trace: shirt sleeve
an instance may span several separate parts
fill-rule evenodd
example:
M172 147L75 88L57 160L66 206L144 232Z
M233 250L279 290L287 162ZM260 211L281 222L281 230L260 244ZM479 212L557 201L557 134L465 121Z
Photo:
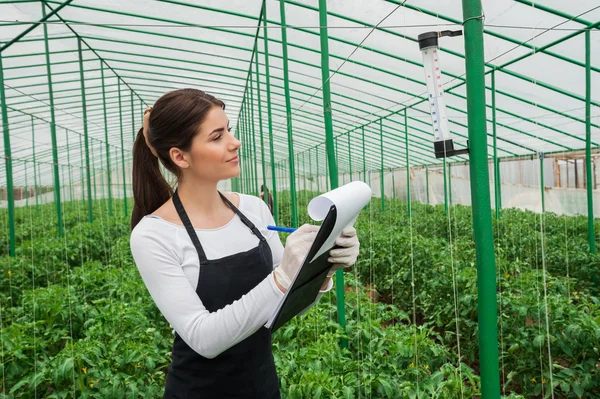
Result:
M271 248L273 256L273 269L277 268L280 264L283 256L284 247L277 231L267 230L267 234L266 238ZM261 201L261 220L266 221L266 226L271 225L276 225L273 216L264 201ZM323 295L331 290L333 286L333 280L330 280L325 290L320 290L314 302L298 314L298 316L302 315L305 313L320 300Z
M272 314L283 295L275 283L272 272L252 290L238 300L215 312L209 312L205 307L183 272L176 250L169 243L169 239L157 229L142 225L143 221L133 231L130 238L130 246L134 260L142 278L151 296L162 314L180 336L194 351L207 358L213 358L251 335L263 326Z

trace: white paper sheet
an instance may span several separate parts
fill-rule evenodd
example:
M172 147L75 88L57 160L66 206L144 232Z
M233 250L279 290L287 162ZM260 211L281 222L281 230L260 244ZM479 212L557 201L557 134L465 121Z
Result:
M324 220L331 206L335 205L337 214L335 223L331 233L315 256L310 262L332 248L336 239L347 226L353 226L361 210L367 205L371 198L372 192L370 187L365 183L361 181L354 181L314 198L308 205L308 213L311 218L316 221L320 221ZM279 312L287 296L290 291L288 290L280 302L265 326L269 329L274 324L275 318ZM300 270L298 270L292 281L292 286L298 275Z
M308 205L308 213L311 218L316 221L322 221L326 216L332 204L336 206L337 216L335 224L331 234L319 251L311 261L318 257L325 252L332 248L336 239L341 233L344 228L353 226L361 210L367 205L371 198L372 192L370 187L365 183L361 181L354 181L314 198Z

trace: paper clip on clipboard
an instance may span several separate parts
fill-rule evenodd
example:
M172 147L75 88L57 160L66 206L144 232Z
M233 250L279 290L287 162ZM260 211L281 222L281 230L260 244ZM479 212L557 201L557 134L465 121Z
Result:
M276 310L275 316L271 318L272 322L267 328L274 332L305 309L314 302L326 277L331 265L327 260L329 257L329 248L317 258L313 259L329 237L335 225L337 217L336 205L331 205L329 210L321 225L316 237L296 276L292 282L280 304Z

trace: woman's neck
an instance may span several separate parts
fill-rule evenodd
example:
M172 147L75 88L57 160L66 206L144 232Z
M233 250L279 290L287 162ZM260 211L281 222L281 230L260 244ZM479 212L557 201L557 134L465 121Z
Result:
M181 201L188 214L193 215L213 215L224 208L224 204L218 192L216 182L198 181L199 180L192 181L188 179L180 181L177 191Z

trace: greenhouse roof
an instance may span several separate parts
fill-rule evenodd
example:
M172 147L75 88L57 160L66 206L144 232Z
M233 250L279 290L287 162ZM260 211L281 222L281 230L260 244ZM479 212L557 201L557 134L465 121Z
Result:
M186 87L198 87L225 101L232 127L236 127L244 101L253 107L257 159L263 147L257 132L264 131L265 161L270 162L267 116L267 83L271 93L274 158L277 163L289 157L280 2L253 0L186 2L178 1L67 1L0 1L0 46L13 162L34 160L32 143L35 139L36 162L52 164L51 121L55 117L59 163L79 168L85 165L80 145L87 124L92 149L105 147L107 138L111 151L130 160L132 141L141 125L142 111L169 90ZM494 156L494 125L497 134L497 157L572 151L586 148L586 95L590 106L592 149L600 144L600 7L597 0L564 1L560 0L484 0L488 154ZM393 1L336 0L327 2L333 133L337 140L339 169L347 171L349 160L366 158L368 169L379 169L383 152L385 168L406 165L405 122L407 126L410 165L439 164L433 153L433 138L421 54L416 38L422 32L461 29L463 12L459 1L419 0ZM318 0L291 0L285 2L286 25L294 151L299 156L316 153L315 146L324 157L324 132ZM458 149L467 146L464 38L460 37L440 38L440 59L450 129ZM82 79L85 87L86 116L83 109ZM467 161L465 155L453 157L452 161ZM15 173L15 185L24 176ZM586 61L590 75L586 80Z

